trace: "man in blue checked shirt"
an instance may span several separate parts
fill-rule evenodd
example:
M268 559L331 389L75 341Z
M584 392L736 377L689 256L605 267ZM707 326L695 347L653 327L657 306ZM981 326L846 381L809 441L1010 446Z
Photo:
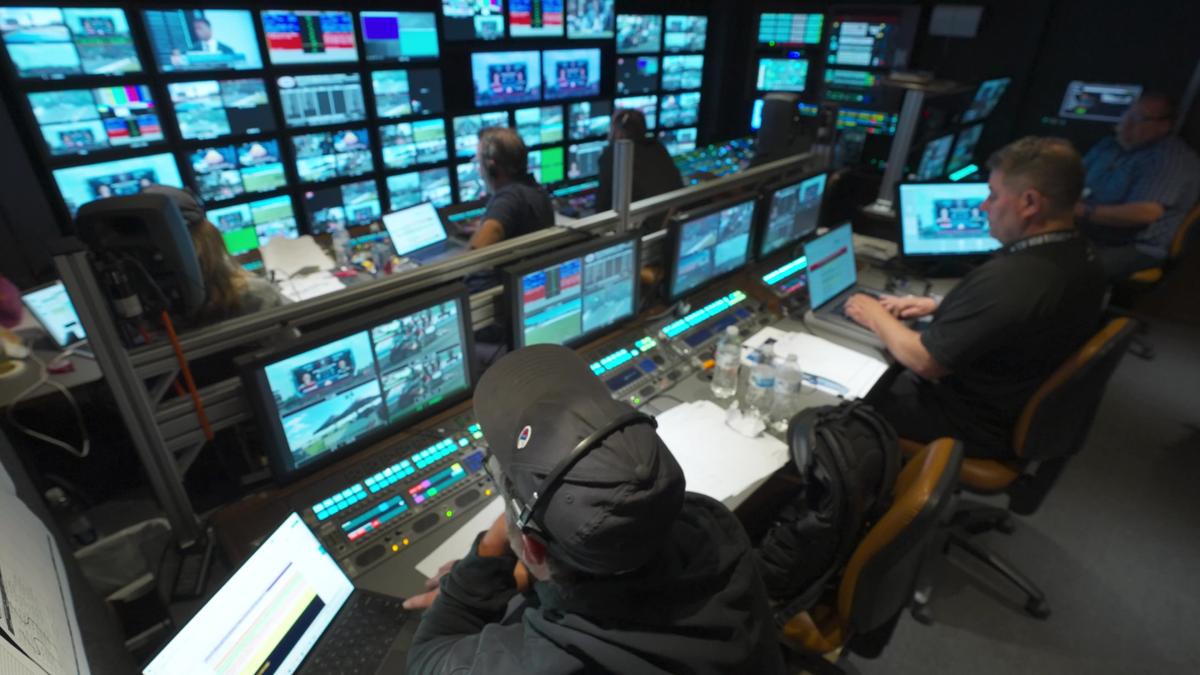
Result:
M1186 214L1200 198L1200 161L1193 150L1171 132L1176 111L1170 97L1157 93L1148 93L1141 96L1123 115L1113 137L1106 138L1091 149L1084 158L1086 170L1086 198L1075 207L1080 227L1096 246L1101 262L1110 281L1119 281L1138 271L1159 265L1167 258L1169 246L1177 228Z

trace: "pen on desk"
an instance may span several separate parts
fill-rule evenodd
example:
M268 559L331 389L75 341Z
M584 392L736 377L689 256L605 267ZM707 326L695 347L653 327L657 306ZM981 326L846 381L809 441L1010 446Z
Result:
M844 396L849 395L849 389L843 385L835 381L825 377L808 373L803 373L803 380L817 387L822 387L834 391L837 395Z

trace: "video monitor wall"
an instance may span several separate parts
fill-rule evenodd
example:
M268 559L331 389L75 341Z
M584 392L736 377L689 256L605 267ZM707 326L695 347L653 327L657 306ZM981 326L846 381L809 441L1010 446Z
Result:
M475 52L471 54L471 71L475 105L479 107L491 107L540 101L542 94L541 61L537 51L518 51L514 52Z
M706 16L667 15L664 20L663 51L676 53L681 52L701 52L705 51L708 20Z
M508 0L509 32L511 38L542 37L564 37L564 27L563 0Z
M189 162L194 184L203 198L208 201L225 201L249 193L272 192L286 186L286 179L277 141L263 139L235 145L202 147L190 152Z
M330 73L313 75L287 75L278 77L276 83L286 124L290 127L316 126L361 121L366 118L366 109L360 73Z
M616 93L621 96L652 93L658 89L660 65L660 60L658 56L635 55L637 56L618 56L616 60Z
M303 193L303 205L313 234L323 234L348 226L367 225L378 220L383 213L375 182L370 180L356 182L313 189Z
M529 148L554 143L561 143L564 139L564 120L563 106L558 105L518 109L514 111L515 128L522 139Z
M559 146L532 150L529 152L528 163L529 171L539 183L550 184L561 182L564 178L564 149Z
M143 14L148 36L157 66L161 72L261 69L262 61L252 14L249 10L174 9L170 10L145 10Z
M362 11L359 16L365 58L369 62L436 60L440 55L435 13L430 12L394 12Z
M567 179L593 178L599 175L600 167L600 156L608 145L607 141L592 141L568 145L568 152Z
M642 96L635 96L618 98L613 101L614 109L633 109L640 110L645 117L647 129L654 129L657 125L658 97L651 95L644 95Z
M701 96L700 91L675 94L665 94L661 97L658 112L659 126L666 128L693 125L697 124L699 117L699 111Z
M566 20L567 38L572 39L612 39L615 34L615 0L566 0Z
M620 54L656 53L662 52L662 37L663 17L659 15L617 15L616 51Z
M205 80L170 83L167 87L174 110L181 137L186 140L202 140L234 135L256 134L276 131L276 118L262 78L232 80Z
M417 165L440 163L448 159L447 142L443 119L427 119L380 126L380 142L384 167L391 169L402 169Z
M442 113L444 109L440 71L434 68L418 68L409 70L396 70L374 71L371 76L377 116L381 118L392 118Z
M366 128L348 128L333 131L313 133L293 136L292 141L297 175L302 182L324 182L337 177L354 177L373 172L374 158Z
M659 131L659 139L672 157L696 150L698 131L696 127L684 127L686 128L667 129Z
M387 176L386 183L389 199L389 208L394 211L428 201L439 207L449 206L452 202L452 192L449 171L445 166Z
M261 16L269 58L274 65L285 65L353 62L358 60L356 35L352 13L344 11L306 10L263 10Z
M806 59L796 58L759 58L758 63L758 69L756 83L757 90L764 92L792 92L801 93L806 90L809 63Z
M542 54L543 73L545 85L545 97L546 101L592 97L600 95L600 50L596 48L581 49L545 50Z
M0 36L19 78L56 78L75 75L118 75L141 72L143 68L132 38L127 14L123 8L100 8L10 7L0 9Z
M491 112L453 118L453 126L455 155L460 158L473 157L477 149L479 138L479 132L486 128L493 127L509 127L509 116L507 112Z
M222 234L228 250L232 255L239 255L256 250L276 237L295 238L300 236L291 198L285 195L236 205L208 209L206 215Z
M701 88L703 75L704 61L704 55L668 55L663 58L663 66L662 87L663 91L696 90Z
M53 176L70 214L74 216L79 207L88 202L108 197L132 195L153 184L183 187L182 179L174 156L167 152L56 169Z
M483 40L497 40L504 38L505 26L505 18L503 12L503 0L442 0L443 25L446 41Z
M38 123L48 151L53 155L80 154L95 150L125 146L136 147L164 139L162 127L150 89L144 85L126 85L86 89L29 93L28 98L33 114Z

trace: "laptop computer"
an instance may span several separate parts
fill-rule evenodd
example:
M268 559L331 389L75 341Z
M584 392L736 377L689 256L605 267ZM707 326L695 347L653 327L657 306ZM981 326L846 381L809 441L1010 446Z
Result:
M86 335L80 319L62 281L56 281L21 293L23 305L42 326L58 349L67 349L86 341Z
M467 243L449 236L435 206L428 201L420 204L384 215L382 221L398 255L408 258L422 264L426 264L467 251Z
M883 348L883 343L874 333L856 323L845 314L845 303L853 294L862 293L878 297L884 293L880 290L864 287L857 283L857 271L853 246L853 235L850 223L846 223L818 237L812 239L805 244L805 256L807 260L810 309L805 316L805 322L812 322L833 333Z
M181 673L325 674L330 673L405 673L408 650L420 618L403 610L401 599L356 589L297 514L292 513L143 670L146 675L175 675Z

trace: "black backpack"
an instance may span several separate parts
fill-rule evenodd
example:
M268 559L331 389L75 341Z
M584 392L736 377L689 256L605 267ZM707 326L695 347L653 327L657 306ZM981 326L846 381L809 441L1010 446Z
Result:
M856 401L802 411L789 422L788 438L797 484L802 487L779 510L757 549L762 574L780 626L797 613L811 608L829 586L837 581L851 554L868 529L884 514L890 505L902 457L894 428L867 404Z

